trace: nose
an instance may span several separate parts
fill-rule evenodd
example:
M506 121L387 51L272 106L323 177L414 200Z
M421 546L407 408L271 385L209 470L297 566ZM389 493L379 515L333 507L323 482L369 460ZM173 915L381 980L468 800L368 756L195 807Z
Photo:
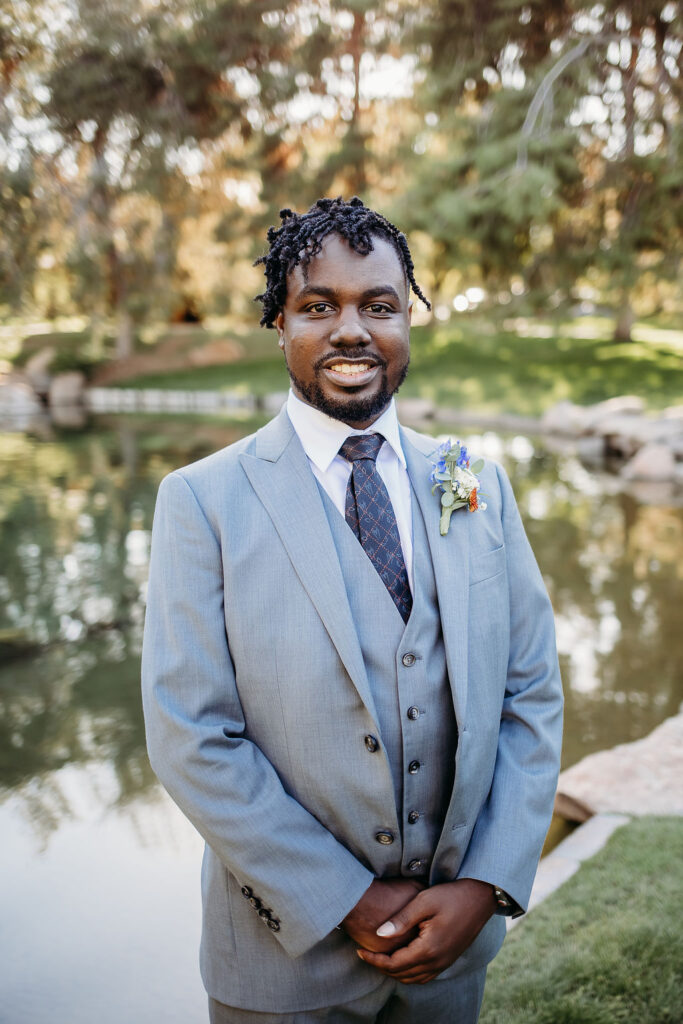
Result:
M346 307L341 310L336 324L329 337L331 345L348 346L368 343L372 340L371 335L364 324L358 311L355 307L351 308Z

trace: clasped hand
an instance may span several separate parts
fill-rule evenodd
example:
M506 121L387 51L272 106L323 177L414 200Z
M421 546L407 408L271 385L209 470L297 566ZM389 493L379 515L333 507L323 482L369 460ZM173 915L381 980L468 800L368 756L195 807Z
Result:
M359 902L342 923L342 927L357 944L359 957L385 974L407 984L423 984L431 980L453 963L471 944L494 912L496 906L492 885L473 879L463 879L426 888L419 883L405 879L374 880Z

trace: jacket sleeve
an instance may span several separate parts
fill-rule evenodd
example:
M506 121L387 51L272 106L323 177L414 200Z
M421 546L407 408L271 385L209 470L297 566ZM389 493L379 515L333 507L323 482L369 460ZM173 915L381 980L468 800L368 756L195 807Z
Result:
M374 877L324 826L285 791L276 772L261 750L244 735L245 728L225 626L221 547L186 478L178 471L162 480L155 511L142 660L143 699L149 756L153 768L168 792L241 886L249 886L280 924L274 933L289 956L295 957L307 951L330 932L356 904Z
M506 685L502 708L496 763L491 789L476 822L458 877L476 878L499 886L525 911L552 812L560 761L563 697L556 647L553 611L547 592L524 530L509 480L503 470L498 466L502 503L502 518L507 560L510 616L510 642Z

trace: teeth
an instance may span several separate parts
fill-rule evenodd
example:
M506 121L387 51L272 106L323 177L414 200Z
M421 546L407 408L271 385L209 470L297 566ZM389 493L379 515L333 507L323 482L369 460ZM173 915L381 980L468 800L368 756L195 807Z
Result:
M362 363L352 365L347 363L340 364L336 364L330 367L335 372L340 372L347 375L365 372L370 368L370 365Z

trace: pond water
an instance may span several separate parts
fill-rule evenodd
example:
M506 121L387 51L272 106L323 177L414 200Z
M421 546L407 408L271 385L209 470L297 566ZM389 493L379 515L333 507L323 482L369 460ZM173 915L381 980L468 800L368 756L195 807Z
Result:
M139 668L150 530L157 484L166 472L235 440L258 425L182 419L119 418L100 419L86 431L43 436L0 435L0 875L3 965L0 974L0 1021L17 1024L205 1024L205 1000L197 969L200 841L160 789L147 762L139 695ZM621 493L612 477L588 471L572 454L554 454L532 439L485 434L469 438L476 450L503 461L513 481L527 529L554 603L567 706L564 764L569 765L591 751L641 737L678 709L683 696L680 588L683 572L683 511L668 504L648 504L649 495Z

